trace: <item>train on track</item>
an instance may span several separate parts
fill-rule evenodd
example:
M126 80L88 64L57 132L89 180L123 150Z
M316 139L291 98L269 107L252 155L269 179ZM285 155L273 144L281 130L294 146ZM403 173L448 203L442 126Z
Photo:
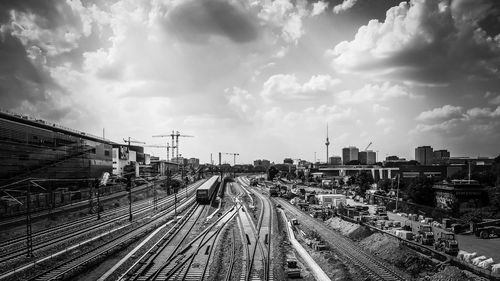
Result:
M198 188L196 194L196 200L201 204L207 204L210 202L215 190L216 190L217 186L220 181L220 177L218 176L213 176L209 179Z

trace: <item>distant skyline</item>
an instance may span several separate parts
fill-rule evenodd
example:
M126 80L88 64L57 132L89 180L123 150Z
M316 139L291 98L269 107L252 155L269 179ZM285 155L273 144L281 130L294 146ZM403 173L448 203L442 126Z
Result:
M415 147L426 145L449 150L452 156L498 156L500 139L500 4L493 0L414 0L410 1L366 0L299 1L281 0L270 1L196 0L135 1L129 0L99 1L0 1L0 108L41 118L68 127L98 135L105 129L107 138L116 142L129 137L152 144L166 144L170 139L151 138L175 130L196 137L180 140L180 154L198 158L204 163L210 161L210 152L217 163L219 151L239 153L237 163L250 163L259 158L281 163L287 157L314 161L314 152L323 162L326 154L325 139L327 121L329 125L330 156L341 155L341 148L353 145L362 150L371 142L380 160L391 154L413 160ZM165 148L145 151L166 158ZM232 163L232 156L226 154L225 161Z

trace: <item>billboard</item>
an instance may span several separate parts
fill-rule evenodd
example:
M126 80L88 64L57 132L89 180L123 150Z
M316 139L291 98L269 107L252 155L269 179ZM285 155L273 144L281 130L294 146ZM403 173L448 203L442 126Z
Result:
M128 160L129 156L129 154L128 147L126 146L119 146L119 151L120 159L123 160Z

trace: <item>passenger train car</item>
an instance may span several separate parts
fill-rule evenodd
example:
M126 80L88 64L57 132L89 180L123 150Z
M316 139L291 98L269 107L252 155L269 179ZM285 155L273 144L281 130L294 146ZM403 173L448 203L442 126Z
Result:
M220 181L220 177L218 176L213 176L204 183L197 189L196 198L197 202L198 202L202 204L208 204L210 201L214 192L217 187L217 185Z

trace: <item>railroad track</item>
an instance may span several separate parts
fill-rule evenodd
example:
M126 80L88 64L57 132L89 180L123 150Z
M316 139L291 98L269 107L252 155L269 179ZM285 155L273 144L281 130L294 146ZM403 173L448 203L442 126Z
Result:
M166 235L161 242L151 247L136 263L131 270L122 276L121 280L202 280L205 276L212 251L223 228L232 218L238 209L233 208L219 217L216 221L206 228L188 243L183 243L185 239L196 225L207 216L205 211L206 205L199 205L183 222L174 227L172 232ZM206 246L204 253L199 251Z
M166 280L188 280L199 281L204 280L207 275L207 271L210 260L212 256L213 250L219 241L220 235L228 224L236 215L239 207L235 207L223 214L219 219L204 230L204 232L199 235L199 239L196 239L187 246L185 251L183 251L178 255L177 266L173 267L166 275Z
M112 253L123 248L132 242L141 239L148 233L154 230L158 223L163 223L166 217L173 215L174 207L170 206L169 208L160 212L156 218L145 224L137 228L130 229L121 234L118 238L112 239L106 242L98 247L76 255L70 259L28 280L37 281L60 280L68 279L76 271L87 265L107 256ZM180 208L185 208L195 203L194 198L191 198L183 204Z
M253 222L246 211L239 214L240 218L240 227L244 241L246 236L246 241L253 245L252 249L246 248L248 257L245 271L242 271L242 279L247 280L272 280L271 263L271 235L273 219L272 218L272 205L263 195L256 191L251 191L254 193L261 203L261 209L259 214L259 218L257 223L257 227L253 226ZM238 177L240 184L248 186L248 179ZM252 233L254 237L248 237L248 232ZM249 193L246 189L245 193ZM245 189L243 186L241 188Z
M236 241L235 228L233 228L232 231L232 247L231 254L228 271L226 273L224 281L230 281L231 279L234 266L235 262L236 252Z
M83 225L87 223L92 223L96 222L96 218L93 216L87 216L87 217L79 219L66 223L55 226L48 229L41 230L33 233L32 236L33 239L37 239L37 238L48 234L60 232L66 229L74 228ZM101 212L101 218L103 219L107 217L112 216L125 211L128 212L128 205L127 205ZM26 239L26 235L22 235L22 236L6 240L0 241L0 249L4 248L7 246L17 243L24 243ZM133 208L140 209L144 207L151 209L151 203L146 200L141 201L133 203ZM192 184L189 188L189 192L191 192L204 182L204 180ZM163 203L166 198L163 198L157 201L159 206Z
M177 253L180 251L184 241L189 235L194 227L199 221L204 213L206 218L205 209L206 205L198 205L197 208L190 216L165 242L156 252L144 267L130 280L156 280L168 274L169 271L176 265L172 262L175 258Z
M106 221L96 221L95 218L87 218L75 221L35 233L32 238L39 238L34 241L33 251L41 251L53 247L58 243L62 243L68 240L73 240L80 236L85 235L91 232L98 232L100 229L108 227L112 224L118 222L123 221L128 219L128 214L123 214ZM26 250L22 248L8 247L0 247L2 250L0 256L0 264L25 255ZM141 207L133 210L133 215L136 216L154 209L148 202L143 202ZM158 206L161 210L161 205L167 205L167 209L174 202L174 197L170 196L159 200ZM13 244L25 242L26 237L21 237L9 240ZM191 193L203 182L197 182L189 187ZM43 238L52 235L49 241L39 241ZM90 222L96 222L96 224L82 228L84 226ZM112 210L107 213L110 215L116 213L117 210ZM126 206L120 210L122 211L128 211L128 206ZM8 241L1 244L3 245L8 242ZM73 231L72 229L77 229Z
M301 211L297 210L294 206L290 205L286 200L278 199L287 212L291 213L301 221L301 223L311 229L319 230L320 234L326 232L330 236L335 238L324 239L332 248L344 257L351 263L355 265L368 275L371 280L407 280L404 276L385 262L367 252L342 235L337 233L320 222L311 219L311 217Z

